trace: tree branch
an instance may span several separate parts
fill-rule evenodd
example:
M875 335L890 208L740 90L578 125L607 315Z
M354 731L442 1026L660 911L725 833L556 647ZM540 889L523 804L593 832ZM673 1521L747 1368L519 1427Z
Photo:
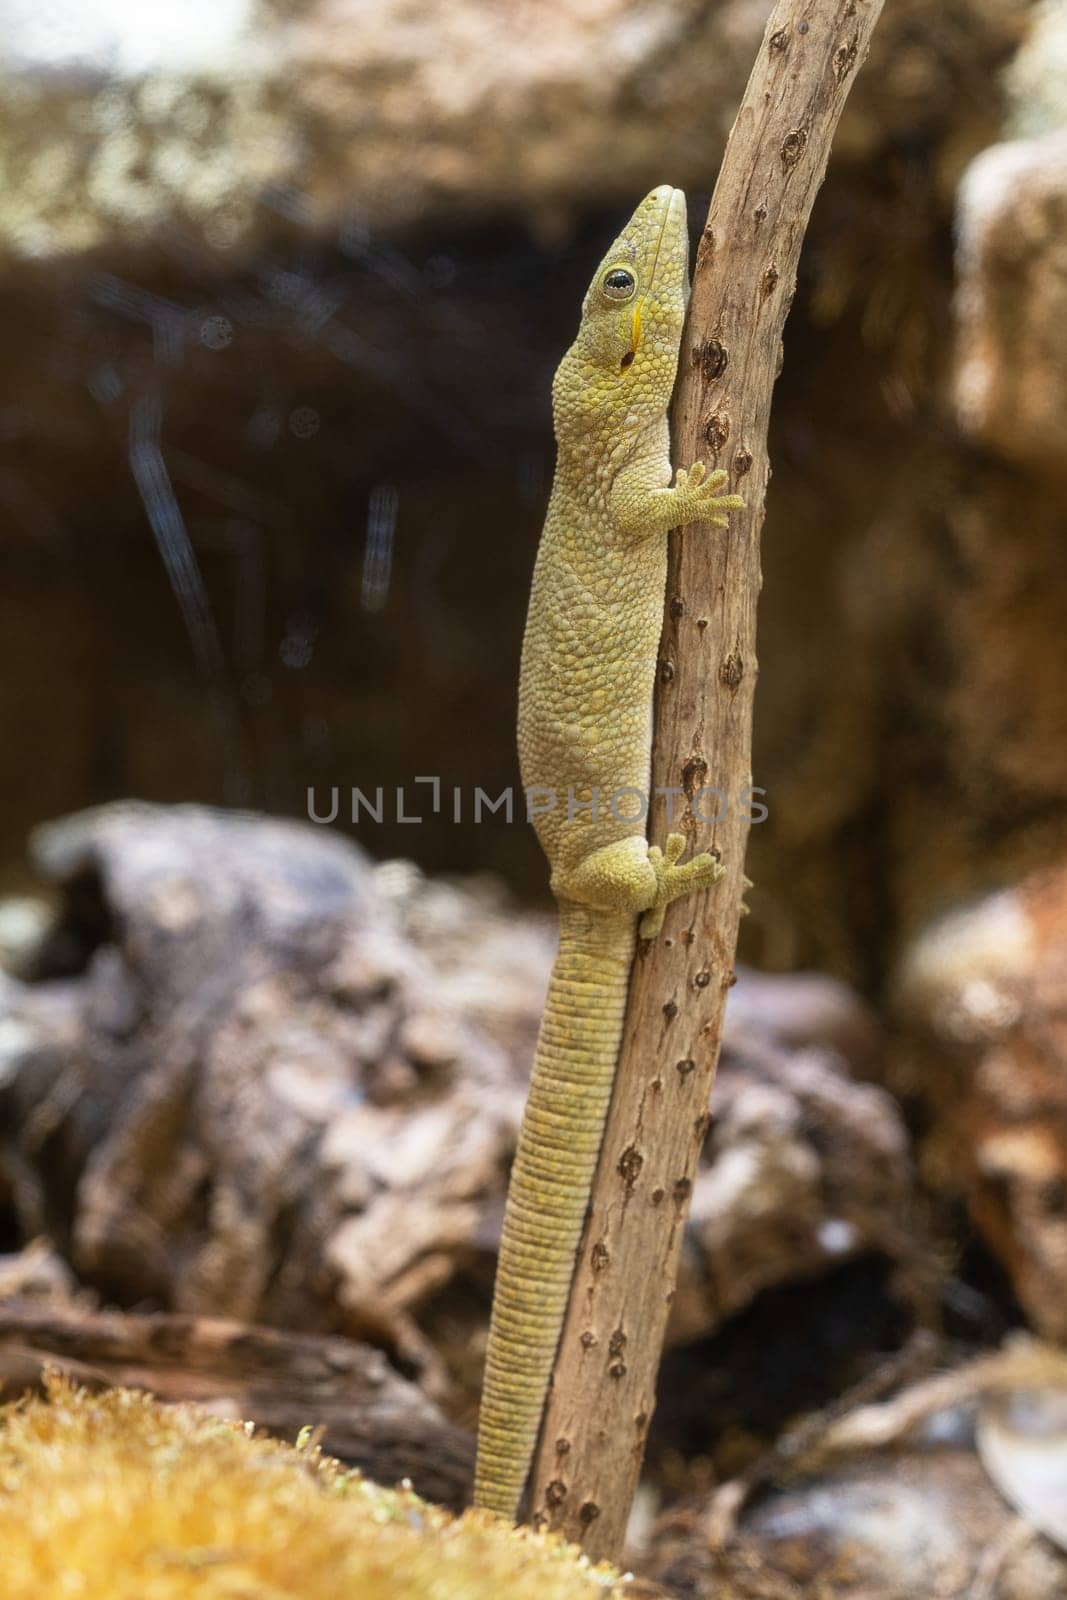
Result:
M769 472L767 438L770 404L803 236L827 164L833 132L880 12L882 0L780 0L772 14L728 143L698 252L673 415L676 461L686 465L698 457L723 466L747 503L725 533L698 526L672 535L653 751L653 788L681 787L685 807L675 798L673 825L688 834L692 850L719 850L728 875L709 892L674 903L660 939L641 950L634 967L614 1093L533 1474L532 1520L561 1530L595 1557L619 1556L653 1409L657 1368L677 1271L683 1228L704 1136L737 940L748 822L739 798L750 781L752 707L756 676L756 604L761 582L759 544ZM662 842L669 828L666 799L651 806L650 838Z

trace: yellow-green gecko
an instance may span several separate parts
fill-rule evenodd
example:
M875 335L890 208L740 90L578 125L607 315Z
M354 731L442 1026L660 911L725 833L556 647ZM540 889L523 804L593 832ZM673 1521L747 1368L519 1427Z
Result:
M683 192L665 185L648 194L601 263L584 300L578 336L558 367L552 391L558 463L534 572L522 657L518 738L523 782L552 872L551 886L559 906L559 939L506 1206L481 1407L475 1502L508 1517L516 1514L531 1461L556 1350L611 1092L636 936L655 937L668 902L723 875L710 853L681 864L684 836L669 833L662 850L645 839L645 804L649 789L654 684L665 592L668 530L697 520L722 525L740 498L718 495L726 476L697 462L671 479L668 419L689 289L686 211Z

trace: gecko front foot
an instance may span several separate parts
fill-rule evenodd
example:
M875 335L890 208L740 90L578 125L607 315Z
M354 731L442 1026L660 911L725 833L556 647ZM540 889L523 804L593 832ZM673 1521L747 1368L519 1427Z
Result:
M689 469L678 469L675 476L674 490L685 510L688 520L709 522L716 526L726 526L728 521L726 514L729 510L742 509L745 503L737 494L721 495L717 493L727 481L728 474L720 469L707 475L706 463L697 459Z
M662 927L666 906L672 901L694 890L711 886L724 876L725 869L719 860L708 852L702 852L683 865L678 864L686 843L684 834L672 833L667 836L665 851L654 845L648 848L648 860L656 876L656 893L652 904L640 920L638 932L641 939L652 939L658 935Z

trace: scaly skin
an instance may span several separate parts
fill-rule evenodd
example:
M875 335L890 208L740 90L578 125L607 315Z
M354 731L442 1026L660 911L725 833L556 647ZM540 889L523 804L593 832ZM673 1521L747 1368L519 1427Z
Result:
M702 462L671 477L667 413L677 369L688 290L686 211L682 192L664 185L647 196L600 265L585 299L579 333L556 373L553 392L558 464L535 568L523 650L519 702L519 748L525 789L554 791L557 804L534 818L559 906L560 934L506 1206L481 1409L475 1503L514 1518L527 1477L560 1332L614 1075L635 939L658 934L666 903L722 876L722 867L707 853L680 865L684 837L671 833L663 850L648 845L636 795L649 795L654 681L665 591L668 529L698 520L723 525L740 498L719 495L726 474L706 476ZM585 809L596 792L599 816Z

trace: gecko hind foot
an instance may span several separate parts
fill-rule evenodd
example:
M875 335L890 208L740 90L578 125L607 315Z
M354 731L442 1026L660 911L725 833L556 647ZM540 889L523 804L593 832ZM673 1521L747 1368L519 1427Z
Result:
M666 906L672 901L698 889L709 887L724 876L725 869L719 860L709 852L700 853L684 864L678 865L686 845L685 835L671 832L667 837L664 850L656 846L649 846L648 858L656 877L656 894L652 904L640 920L638 932L641 939L652 939L658 935L662 927Z

